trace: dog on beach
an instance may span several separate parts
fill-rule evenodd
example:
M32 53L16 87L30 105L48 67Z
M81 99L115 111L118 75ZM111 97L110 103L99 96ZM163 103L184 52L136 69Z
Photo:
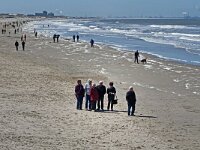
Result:
M145 58L140 61L144 64L148 63L147 62L147 58Z

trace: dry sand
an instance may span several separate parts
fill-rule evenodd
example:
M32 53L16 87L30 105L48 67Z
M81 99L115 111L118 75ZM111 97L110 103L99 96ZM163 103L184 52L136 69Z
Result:
M26 51L22 51L20 45L19 52L15 51L14 43L16 40L20 41L21 32L16 35L0 35L0 144L0 149L3 150L49 150L64 149L62 150L75 149L122 149L167 150L171 149L188 150L200 150L200 67L185 65L167 61L143 54L148 57L148 62L146 65L140 64L134 64L132 57L134 53L128 52L121 52L102 45L92 48L87 44L82 42L78 43L62 40L58 43L52 43L52 39L45 38L40 35L35 39L31 33L27 33ZM81 79L85 83L89 77L96 83L102 79L107 87L109 81L114 81L114 86L116 87L119 100L119 104L114 107L114 111L94 112L75 109L76 101L74 95L74 89L77 79ZM129 86L133 86L137 96L136 112L134 117L128 117L127 112L127 105L125 99L125 95ZM107 96L105 99L105 108L107 104Z

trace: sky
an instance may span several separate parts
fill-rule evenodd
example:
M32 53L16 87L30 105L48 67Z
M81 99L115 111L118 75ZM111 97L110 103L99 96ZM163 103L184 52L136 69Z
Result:
M40 12L44 10L55 13L56 15L61 14L59 15L73 16L92 17L96 16L103 17L149 17L149 16L153 17L157 17L161 16L166 17L182 17L184 12L188 12L190 16L200 16L200 0L1 0L0 9L0 13L16 13L33 14L36 12Z

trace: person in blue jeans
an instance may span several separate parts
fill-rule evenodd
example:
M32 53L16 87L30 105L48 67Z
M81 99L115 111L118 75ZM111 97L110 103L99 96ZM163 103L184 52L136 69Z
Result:
M92 84L92 80L90 79L88 79L87 83L85 85L85 93L86 95L85 100L86 98L85 105L85 109L87 110L91 110L91 100L90 96Z
M128 106L128 116L132 115L133 116L134 116L135 108L136 100L136 96L132 86L131 87L130 85L129 90L126 94L126 98ZM131 109L132 107L132 111L131 113Z
M77 109L82 110L83 96L84 98L85 91L83 86L80 79L79 81L78 79L77 84L75 87L75 95L77 99Z

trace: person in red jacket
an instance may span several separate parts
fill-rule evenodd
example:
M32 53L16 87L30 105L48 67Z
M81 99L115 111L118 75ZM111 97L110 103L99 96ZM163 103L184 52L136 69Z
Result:
M93 83L92 86L90 93L91 105L92 110L96 110L96 102L98 101L99 97L98 90L95 83Z

